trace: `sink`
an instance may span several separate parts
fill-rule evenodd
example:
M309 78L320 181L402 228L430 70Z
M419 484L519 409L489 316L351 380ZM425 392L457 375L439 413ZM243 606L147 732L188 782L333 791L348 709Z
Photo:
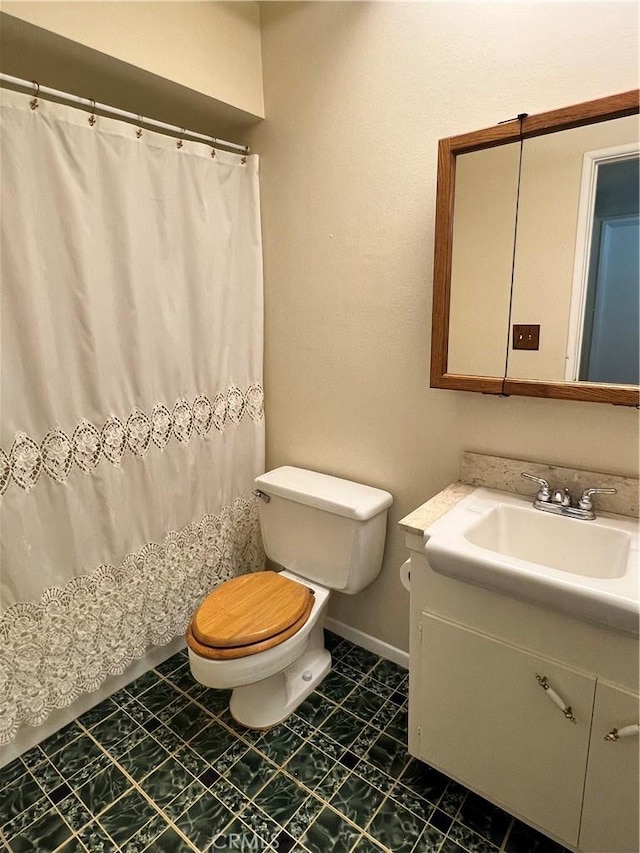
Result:
M428 529L425 550L430 566L435 572L563 612L569 615L638 636L639 619L638 600L638 521L622 516L603 514L592 522L547 514L533 508L529 499L509 493L479 487Z

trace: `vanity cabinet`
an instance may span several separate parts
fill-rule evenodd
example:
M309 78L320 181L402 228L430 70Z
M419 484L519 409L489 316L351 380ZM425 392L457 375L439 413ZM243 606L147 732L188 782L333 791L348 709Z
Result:
M564 845L581 853L638 853L639 755L640 737L632 735L615 741L603 739L608 732L638 723L638 639L474 584L437 574L431 569L424 549L425 537L409 533L411 618L409 704L409 752ZM566 716L558 705L572 709Z
M544 824L555 836L577 842L596 679L424 612L421 623L421 649L419 671L413 674L417 687L417 717L419 757L476 790L489 793L505 810L523 815L537 825ZM537 680L538 676L569 704L576 723L568 719Z
M620 853L638 853L640 796L639 791L639 737L635 735L613 739L605 739L614 729L619 730L638 722L639 696L599 680L597 684L586 780L579 848L587 853L600 853L605 850Z

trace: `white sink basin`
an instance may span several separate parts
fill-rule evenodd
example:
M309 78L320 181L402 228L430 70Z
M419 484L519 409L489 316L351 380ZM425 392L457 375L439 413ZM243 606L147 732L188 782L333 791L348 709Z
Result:
M533 508L529 499L508 493L478 488L428 529L425 550L430 565L435 572L516 597L637 636L639 632L638 583L638 523L633 519L604 513L592 522L548 514Z

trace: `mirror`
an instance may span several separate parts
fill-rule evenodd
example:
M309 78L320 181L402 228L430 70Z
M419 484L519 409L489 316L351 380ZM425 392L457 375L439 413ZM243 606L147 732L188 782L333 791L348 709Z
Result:
M488 129L439 141L431 385L440 388L638 405L639 328L638 309L638 90L518 120Z

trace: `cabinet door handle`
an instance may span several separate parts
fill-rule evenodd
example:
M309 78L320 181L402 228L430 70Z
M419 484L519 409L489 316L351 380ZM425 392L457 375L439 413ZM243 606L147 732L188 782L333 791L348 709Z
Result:
M559 708L567 719L574 724L578 723L572 711L572 710L553 688L549 684L546 676L542 676L536 673L535 676L539 684L553 703Z
M609 733L604 736L604 740L608 742L614 742L621 738L631 737L640 735L640 724L632 724L619 729L613 728Z

